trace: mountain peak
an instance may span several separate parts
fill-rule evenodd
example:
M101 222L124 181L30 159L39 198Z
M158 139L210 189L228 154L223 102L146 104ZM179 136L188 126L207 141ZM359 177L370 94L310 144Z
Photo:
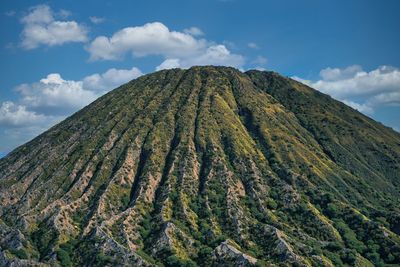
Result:
M273 72L251 70L244 72L229 67L197 66L184 70L178 69L164 70L143 76L117 88L28 143L16 149L0 161L0 263L101 266L129 265L146 266L221 266L284 265L315 266L393 264L400 261L399 212L400 135L341 103L300 83Z

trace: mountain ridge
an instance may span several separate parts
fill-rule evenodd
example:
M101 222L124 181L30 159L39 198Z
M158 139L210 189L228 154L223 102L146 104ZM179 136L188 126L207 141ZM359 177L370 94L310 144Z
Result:
M63 265L88 265L92 266L132 264L146 266L158 264L168 266L294 265L307 266L374 265L393 264L400 260L399 172L400 168L400 135L345 105L307 86L273 72L248 71L244 73L232 68L207 66L160 71L140 77L110 92L28 143L16 149L0 161L0 241L1 249L0 262ZM86 251L81 256L77 251Z

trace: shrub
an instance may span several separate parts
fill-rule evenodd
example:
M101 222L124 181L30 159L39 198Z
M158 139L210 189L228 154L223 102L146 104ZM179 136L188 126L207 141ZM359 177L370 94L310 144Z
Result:
M268 200L267 204L268 208L275 210L278 206L276 202L272 199L268 199Z
M348 264L352 266L353 266L357 259L357 252L354 250L348 250L346 251L341 253L341 258L343 262Z
M202 246L199 250L198 254L197 261L198 262L205 266L210 266L211 264L211 259L213 251L210 247L206 246Z
M327 214L330 218L334 218L338 216L339 211L337 206L335 204L331 203L330 202L327 206L326 212Z
M166 261L166 266L171 267L194 267L198 265L190 259L182 259L176 256L176 255L172 255L168 257Z
M10 250L11 253L20 259L28 259L28 256L25 250L26 249L20 248L22 249L14 250Z
M105 254L101 252L96 255L95 264L95 266L102 266L112 263L113 260L111 256L105 255Z
M362 242L358 240L355 233L341 220L337 220L336 222L335 220L335 227L339 232L342 236L348 248L355 249L357 252L362 253L366 250L366 247Z
M72 264L70 256L68 252L60 248L60 249L57 250L57 258L60 262L61 266L66 267L72 266Z

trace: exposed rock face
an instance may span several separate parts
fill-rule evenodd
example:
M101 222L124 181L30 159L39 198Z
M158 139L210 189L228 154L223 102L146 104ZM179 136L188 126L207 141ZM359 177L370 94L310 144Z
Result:
M30 142L18 148L0 161L0 266L40 265L65 266L219 266L304 266L379 265L400 263L400 135L344 105L302 84L272 72L251 71L244 73L232 68L218 67L194 67L188 70L166 70L143 76L112 91Z
M252 266L257 263L257 259L246 254L241 251L234 246L238 244L229 244L233 241L225 241L215 248L214 253L213 259L214 259L213 265L218 266Z

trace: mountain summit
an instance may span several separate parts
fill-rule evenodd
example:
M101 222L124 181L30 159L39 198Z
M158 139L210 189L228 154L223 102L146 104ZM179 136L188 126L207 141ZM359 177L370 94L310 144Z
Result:
M382 266L400 263L400 134L378 123L345 105L307 86L273 72L255 71L241 72L233 68L205 66L161 71L138 78L112 91L28 143L18 148L0 161L0 265L103 266L254 266Z

